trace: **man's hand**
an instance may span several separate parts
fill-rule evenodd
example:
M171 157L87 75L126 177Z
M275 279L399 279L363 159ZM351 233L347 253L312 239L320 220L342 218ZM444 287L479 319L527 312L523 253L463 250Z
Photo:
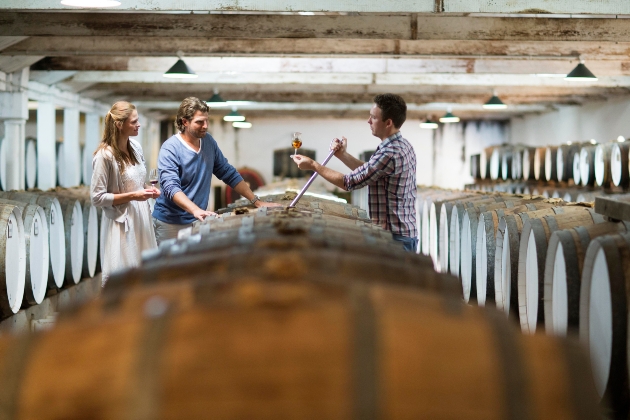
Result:
M298 169L305 170L315 170L315 162L311 159L308 157L301 155L292 155L292 158L297 165Z
M217 216L217 214L213 212L209 211L201 210L202 209L197 209L192 213L195 218L201 221L204 221L207 216L213 216L211 215Z
M347 140L344 136L340 139L336 138L331 141L330 148L331 151L335 151L335 156L339 158L346 153L347 147Z
M136 201L145 201L151 198L154 198L155 192L156 191L152 188L144 188L146 189L139 190L134 193L133 200ZM159 197L159 191L158 193L157 197L158 195Z
M156 199L161 195L161 191L158 189L154 187L152 189L153 193L153 197L152 198Z

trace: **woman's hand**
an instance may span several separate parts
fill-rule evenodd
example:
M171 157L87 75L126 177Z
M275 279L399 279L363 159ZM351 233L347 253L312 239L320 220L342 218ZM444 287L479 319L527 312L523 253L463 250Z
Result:
M157 191L153 188L144 188L146 189L135 191L133 200L138 201L145 201L151 198L155 198L155 197L159 196L159 191L157 196L155 195Z

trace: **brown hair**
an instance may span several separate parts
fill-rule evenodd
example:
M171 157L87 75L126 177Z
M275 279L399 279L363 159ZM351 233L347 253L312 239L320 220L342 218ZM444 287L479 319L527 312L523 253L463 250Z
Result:
M98 153L101 150L109 147L115 159L119 166L121 173L124 172L126 164L135 165L140 163L135 154L130 142L127 143L127 154L123 153L118 146L118 135L121 129L115 124L125 122L136 108L133 104L125 101L115 102L105 118L105 127L101 142L94 154Z
M200 111L205 113L209 113L209 108L206 103L195 97L188 97L183 100L179 107L176 119L176 125L179 131L183 132L185 128L183 121L183 119L190 121L193 117L196 111Z
M394 126L398 129L402 126L406 119L407 106L403 98L398 95L388 93L384 94L376 95L373 102L382 110L382 120L384 123L388 119L392 120Z

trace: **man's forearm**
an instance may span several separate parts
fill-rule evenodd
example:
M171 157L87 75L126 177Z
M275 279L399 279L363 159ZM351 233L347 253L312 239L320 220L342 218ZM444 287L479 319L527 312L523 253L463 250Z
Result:
M247 183L245 181L241 181L234 187L234 191L236 192L245 198L251 201L254 197L254 194Z
M360 166L364 164L364 162L354 157L346 152L340 157L338 157L339 160L346 165L349 169L353 170Z
M197 210L201 209L192 201L181 191L178 191L173 197L173 202L188 213L193 214Z
M329 182L345 191L346 189L344 183L344 175L341 173L321 165L315 162L314 169L319 175Z

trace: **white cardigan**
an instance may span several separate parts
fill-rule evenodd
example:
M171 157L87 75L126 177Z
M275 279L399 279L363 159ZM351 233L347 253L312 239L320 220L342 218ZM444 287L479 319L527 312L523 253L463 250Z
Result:
M108 218L120 223L125 223L125 231L129 230L127 221L128 213L128 203L113 206L114 194L119 194L124 192L124 187L119 166L114 157L112 152L108 148L99 150L94 156L92 164L93 168L93 172L91 182L91 200L93 205L102 208L104 213ZM128 139L140 162L146 166L141 145L136 140Z

